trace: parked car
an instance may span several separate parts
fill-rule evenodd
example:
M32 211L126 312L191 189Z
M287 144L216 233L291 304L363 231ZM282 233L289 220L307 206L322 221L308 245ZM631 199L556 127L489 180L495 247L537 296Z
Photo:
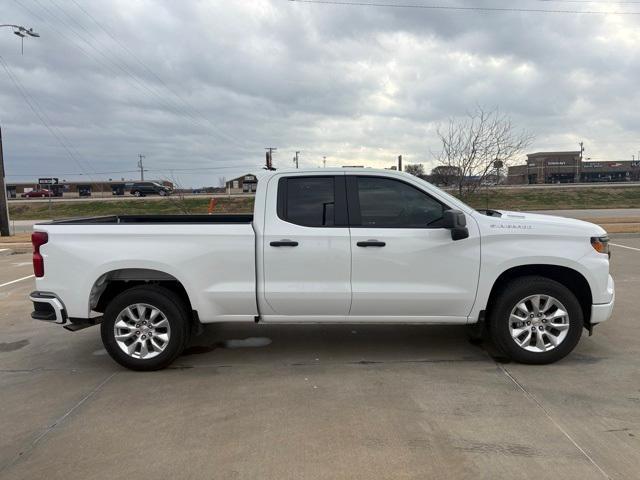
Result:
M475 324L476 331L488 327L488 335L506 356L521 363L544 364L560 360L575 348L584 329L590 331L611 316L614 303L614 282L609 273L608 237L601 227L587 222L551 216L503 211L476 211L459 200L419 178L404 173L353 168L264 172L258 186L253 215L116 216L36 224L33 235L36 290L30 297L34 305L33 318L58 323L73 331L100 323L103 345L114 360L133 370L153 370L165 367L178 357L200 323L229 322L288 323L320 323Z
M162 196L171 195L171 189L166 186L156 182L137 182L132 185L130 193L137 197L156 194Z
M41 189L39 190L33 190L28 192L22 193L21 197L24 198L35 198L52 197L53 193L49 190L45 189Z

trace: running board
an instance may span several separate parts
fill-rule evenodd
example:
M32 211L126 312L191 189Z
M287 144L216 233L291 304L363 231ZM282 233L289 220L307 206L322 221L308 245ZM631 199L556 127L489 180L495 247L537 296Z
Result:
M102 316L88 319L68 319L71 321L62 327L69 331L74 332L94 326L100 324L102 321Z

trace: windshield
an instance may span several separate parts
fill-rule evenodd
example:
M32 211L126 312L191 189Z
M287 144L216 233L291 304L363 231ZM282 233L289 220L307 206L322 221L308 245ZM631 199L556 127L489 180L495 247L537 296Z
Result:
M415 177L418 181L430 187L438 189L438 192L445 198L448 203L458 204L462 203L463 206L470 210L475 210L464 202L458 198L448 193L442 189L434 185L419 177Z

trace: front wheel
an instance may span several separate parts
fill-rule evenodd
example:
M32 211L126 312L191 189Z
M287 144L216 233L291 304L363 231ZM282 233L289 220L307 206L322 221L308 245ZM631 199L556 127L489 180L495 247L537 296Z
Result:
M112 300L105 310L101 330L102 341L106 350L113 359L124 367L134 370L146 371L163 369L172 363L182 352L189 338L189 324L187 311L179 297L169 290L155 286L138 286L125 291Z
M577 298L566 286L545 277L531 276L516 279L507 284L497 298L491 309L489 326L491 337L497 347L512 360L528 364L548 364L560 360L570 353L579 342L583 327L583 313Z

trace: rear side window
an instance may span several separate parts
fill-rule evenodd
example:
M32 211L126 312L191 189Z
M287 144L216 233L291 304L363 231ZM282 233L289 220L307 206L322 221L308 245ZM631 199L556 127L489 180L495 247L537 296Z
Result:
M416 188L401 181L380 177L357 177L357 184L360 219L354 226L374 228L436 228L441 225L445 208L443 204Z
M285 221L302 226L313 227L331 227L336 225L335 212L336 187L334 177L289 177L280 179L278 189L278 216Z

